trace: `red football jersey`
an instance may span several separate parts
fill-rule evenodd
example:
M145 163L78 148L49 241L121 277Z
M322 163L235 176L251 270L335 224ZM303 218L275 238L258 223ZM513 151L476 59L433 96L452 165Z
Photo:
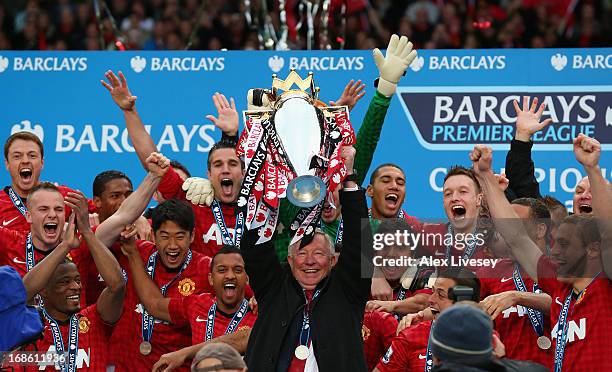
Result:
M109 360L111 364L115 364L118 371L149 371L162 355L191 345L191 332L188 325L178 327L159 320L155 320L153 333L151 341L152 351L149 355L145 356L139 353L139 346L142 341L142 315L143 307L129 278L130 273L128 271L128 284L122 317L116 325L111 338ZM180 298L212 291L208 282L208 275L210 267L210 258L193 251L192 260L188 266L172 284L167 290L166 297L171 298ZM160 288L172 280L178 272L174 271L170 272L166 270L158 258L155 268L154 280ZM156 251L155 245L147 241L138 241L138 248L144 263L146 264L151 254ZM181 370L188 371L190 366L186 363Z
M26 241L29 231L29 226L27 231L19 231L6 228L0 226L0 266L7 265L14 267L22 277L27 273L26 252ZM46 252L34 248L34 252L35 264L41 261L50 251Z
M187 201L191 206L195 215L195 238L191 246L192 250L202 253L207 256L211 257L223 247L223 240L221 232L215 220L211 207L204 205L196 205ZM172 167L165 175L159 185L158 188L164 198L169 199L175 198L185 200L186 193L182 190L183 181ZM233 238L235 227L235 206L220 203L225 223L229 233Z
M505 346L506 356L511 359L530 360L544 365L550 368L554 352L552 348L545 350L540 349L537 345L538 336L532 325L525 307L518 305L504 310L494 321L495 328ZM494 270L490 268L479 272L481 287L480 299L484 300L487 296L517 290L513 278L515 263L509 259L500 260ZM532 292L534 282L526 273L521 270L521 275L527 289ZM548 315L544 313L544 336L550 336L550 320Z
M379 311L368 311L364 313L362 329L362 335L364 347L364 352L368 366L368 371L372 371L391 344L392 339L395 338L398 322L392 314Z
M419 231L422 234L420 242L422 242L418 250L421 256L435 260L443 260L448 259L448 262L440 261L438 265L433 265L443 270L452 266L463 265L459 260L464 255L466 247L465 242L453 245L450 251L450 257L446 257L446 252L447 248L445 244L445 240L451 241L448 235L448 225L445 223L424 223ZM486 247L483 245L484 241L477 240L475 250L470 258L476 260L491 259L493 257ZM464 267L476 272L482 270L484 266L472 265L467 265Z
M403 330L393 338L391 345L379 362L376 367L380 372L396 372L403 371L423 372L425 366L427 354L427 348L432 322L428 321L414 325Z
M169 311L173 324L177 326L190 325L192 337L192 344L197 344L205 341L208 312L211 306L215 303L216 299L214 295L207 293L192 296L179 298L171 298L169 306ZM226 314L217 309L214 320L213 337L214 338L224 335L227 328L234 315L235 314ZM247 307L247 312L235 329L252 328L257 318L255 314Z
M78 346L77 356L76 360L77 370L88 371L98 371L102 372L106 371L108 343L112 330L112 326L105 324L97 311L96 305L92 305L78 313L79 323ZM45 322L43 334L43 339L36 341L36 350L42 353L54 354L56 350L51 329L48 322ZM64 349L67 354L69 344L69 323L65 324L59 324L64 344ZM39 371L56 371L55 365L51 365L44 368L44 364L36 366L28 366L25 370L30 372Z
M595 369L599 371L612 371L612 336L612 282L602 272L584 291L579 300L574 292L571 300L567 318L568 323L566 344L562 367L562 371L585 372ZM554 324L551 334L553 353L556 347L559 316L566 298L572 290L572 286L554 279L556 274L555 266L548 257L542 256L538 263L538 283L544 291L550 294L552 298L551 311L551 324Z
M79 248L71 252L73 259L79 270L84 296L87 306L91 305L96 303L98 298L102 291L106 288L106 284L99 273L88 246L84 240L83 240ZM121 251L121 245L116 241L109 249L119 263L125 273L129 272L129 264L126 256ZM94 233L99 225L92 227Z
M2 224L1 226L9 229L28 232L30 230L30 226L27 222L25 217L22 214L15 206L8 193L6 188L0 192L0 220ZM58 186L60 193L65 197L68 192L74 192L74 190L65 186ZM71 211L69 207L66 206L65 211L66 218L70 215ZM25 198L21 202L26 203Z

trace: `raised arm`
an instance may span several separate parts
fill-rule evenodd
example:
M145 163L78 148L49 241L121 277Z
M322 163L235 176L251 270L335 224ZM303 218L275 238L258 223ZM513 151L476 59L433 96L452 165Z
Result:
M529 237L523 223L516 214L499 186L499 180L494 174L491 169L492 159L492 148L482 145L476 145L470 155L471 160L489 207L491 216L494 220L496 228L500 233L512 251L514 256L531 278L537 278L537 263L542 254L538 247Z
M146 272L145 266L136 245L135 237L131 233L130 228L128 228L121 233L122 237L120 241L123 253L127 256L130 267L130 275L133 285L142 304L151 315L158 319L170 322L169 305L170 299L164 297L161 291Z
M57 266L63 262L70 250L80 246L80 241L76 234L76 228L74 212L70 217L68 223L68 227L64 233L62 242L49 254L40 262L31 269L23 278L23 283L26 290L27 300L28 303L46 286Z
M343 221L345 229L342 251L337 264L338 275L344 282L347 293L351 293L354 300L366 302L369 296L372 282L372 233L369 223L364 227L362 222L368 219L368 214L364 191L358 187L357 183L349 180L344 182L340 195L340 200L343 207ZM355 149L351 147L342 147L341 156L345 162L348 174L352 173L355 155Z
M169 372L183 365L184 362L189 359L193 359L197 353L203 346L214 343L225 343L231 346L241 354L245 354L251 331L251 327L242 327L234 332L217 337L208 341L204 342L181 349L177 351L162 355L158 362L156 362L152 369L153 372Z
M515 138L511 141L510 150L506 155L505 172L510 182L509 187L506 193L510 201L516 198L526 197L537 198L541 197L539 189L539 185L535 177L535 170L534 163L531 156L531 149L533 145L531 141L531 137L551 123L552 119L549 118L541 122L540 121L543 112L546 106L544 102L538 107L538 99L536 96L529 108L528 96L524 96L522 110L519 106L519 104L515 99L513 102L517 116Z
M371 164L379 140L386 114L400 78L404 75L408 67L417 56L417 52L412 50L413 44L403 35L400 39L397 35L393 35L390 40L384 57L379 49L374 49L373 53L375 63L379 71L378 86L369 106L357 135L355 147L357 151L355 162L355 168L357 172L358 184L362 185Z
M151 153L159 151L150 135L147 131L136 109L135 105L137 97L132 95L128 87L126 79L121 71L118 72L119 78L110 70L105 73L108 83L101 79L102 85L109 91L113 100L123 112L129 137L133 144L140 161L144 168L147 169L146 160Z
M573 141L574 151L576 158L583 166L587 174L591 188L593 213L598 225L601 235L601 253L603 268L608 278L612 278L612 236L612 188L609 182L603 176L599 164L601 153L601 145L596 139L587 137L583 134L579 134Z
M160 181L169 168L170 161L161 154L157 153L153 153L148 156L146 162L149 172L137 189L123 202L118 210L111 216L104 221L96 230L96 235L105 246L110 246L115 242L126 225L131 224L143 213L157 188Z
M94 235L89 224L89 217L86 197L80 192L69 192L65 198L66 204L72 208L73 212L76 216L77 226L88 247L97 269L105 283L106 287L97 299L97 310L101 318L107 323L112 324L118 321L122 312L125 293L125 283L119 263L107 247Z

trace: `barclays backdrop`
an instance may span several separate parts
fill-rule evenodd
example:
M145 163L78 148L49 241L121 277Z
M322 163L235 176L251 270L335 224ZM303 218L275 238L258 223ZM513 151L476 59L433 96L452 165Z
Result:
M210 97L217 91L236 98L239 111L246 108L246 93L249 88L270 88L273 72L284 78L292 67L304 76L312 70L324 101L336 100L349 79L362 79L367 85L367 94L351 114L352 124L358 129L375 89L372 83L378 75L370 51L291 52L71 52L61 53L0 51L0 118L3 140L16 130L31 129L43 139L46 152L42 179L66 184L90 194L95 174L108 169L120 169L137 182L145 175L128 139L121 113L99 81L107 70L124 71L133 94L138 97L137 108L159 149L166 155L187 165L193 175L205 175L207 153L221 133L204 116L216 113ZM571 140L579 131L598 138L604 147L601 163L606 179L612 177L612 48L580 49L419 51L419 55L401 81L388 113L373 163L394 162L402 166L407 175L406 212L421 217L443 217L441 187L446 168L455 164L469 165L468 152L475 142L493 145L495 170L502 170L508 145L513 135L514 110L512 100L526 94L541 97L548 105L544 115L553 119L551 126L534 137L534 158L542 193L555 196L570 206L573 188L584 173L571 152ZM2 184L10 183L8 172L2 172Z

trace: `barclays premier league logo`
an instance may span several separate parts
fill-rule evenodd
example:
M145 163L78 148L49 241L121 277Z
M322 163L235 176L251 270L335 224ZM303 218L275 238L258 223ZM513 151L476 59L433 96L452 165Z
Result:
M528 93L523 86L498 86L466 87L448 86L446 87L398 87L397 92L408 120L411 125L420 144L430 150L470 150L476 144L487 144L495 149L507 150L514 135L516 116L513 105L515 99L520 102L522 96L538 97L540 101L547 104L542 118L551 118L553 123L533 136L534 150L571 150L573 139L580 133L597 138L602 144L602 149L612 149L612 86L530 86ZM551 63L556 70L563 69L568 62L566 56L557 53L551 59Z

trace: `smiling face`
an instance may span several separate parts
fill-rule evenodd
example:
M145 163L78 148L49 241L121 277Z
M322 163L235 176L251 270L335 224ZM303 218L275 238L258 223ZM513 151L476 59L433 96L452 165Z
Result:
M155 232L155 242L158 253L162 263L167 269L177 269L182 265L194 237L191 231L185 230L172 220L168 220L163 222Z
M229 253L225 254L217 254L213 259L212 269L209 275L209 283L214 289L218 304L223 311L230 313L237 311L241 304L244 297L244 289L248 281L248 277L244 268L244 262L242 256L238 253Z
M443 188L443 199L444 209L449 221L457 232L470 233L475 225L481 203L482 196L479 192L477 186L473 180L466 175L459 174L451 176L445 181Z
M583 243L576 224L567 223L563 223L557 228L554 245L551 250L551 259L558 265L557 270L558 279L561 281L571 283L575 277L579 277L585 272L587 261L587 254L586 249Z
M41 295L47 310L51 316L57 320L65 320L71 315L80 311L80 303L81 281L79 273L75 264L71 262L63 262L55 270L45 288L41 291Z
M428 304L435 316L447 308L453 305L453 301L448 297L448 293L449 289L455 286L456 282L453 279L440 277L436 279L432 289L433 291L428 300Z
M576 186L573 198L573 212L576 214L586 214L584 215L592 214L592 199L590 183L588 177L584 177Z
M329 273L336 262L336 256L331 253L331 248L327 239L322 233L315 233L312 241L303 248L299 248L299 241L289 248L288 262L291 268L293 275L300 285L306 290L314 290L320 281L324 279Z
M367 192L372 200L372 217L376 219L389 218L397 217L405 198L405 185L406 181L405 176L401 169L393 166L384 166L376 171L376 176L373 180L373 183L368 186Z
M236 201L241 184L243 173L242 165L233 148L218 148L209 154L209 160L208 178L213 187L216 199L223 203L232 203Z
M44 250L49 250L55 248L61 240L65 222L65 209L63 197L59 191L45 188L34 191L27 198L28 211L25 218L30 225L33 243L38 248Z
M44 163L39 145L33 141L21 139L15 139L8 148L7 158L5 160L5 165L10 174L12 182L12 186L17 194L25 198L30 191L39 181L41 171Z

